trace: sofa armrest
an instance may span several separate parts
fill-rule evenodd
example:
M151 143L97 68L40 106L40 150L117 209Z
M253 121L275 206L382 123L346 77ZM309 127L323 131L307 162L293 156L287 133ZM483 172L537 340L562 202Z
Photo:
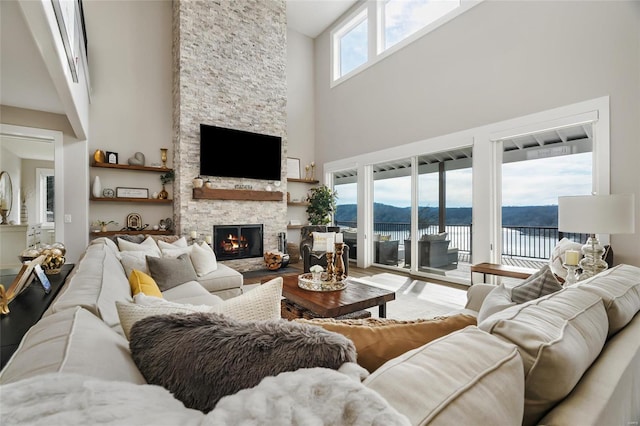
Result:
M496 286L489 284L473 284L467 291L467 302L464 309L469 309L474 311L479 312L481 306L485 298Z

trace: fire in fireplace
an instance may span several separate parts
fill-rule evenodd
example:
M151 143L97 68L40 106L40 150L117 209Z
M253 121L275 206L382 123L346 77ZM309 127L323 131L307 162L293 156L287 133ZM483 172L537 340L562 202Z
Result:
M237 259L259 257L263 256L263 224L250 224L248 225L213 225L213 232L214 237L213 244L213 248L216 255L217 259L222 260Z

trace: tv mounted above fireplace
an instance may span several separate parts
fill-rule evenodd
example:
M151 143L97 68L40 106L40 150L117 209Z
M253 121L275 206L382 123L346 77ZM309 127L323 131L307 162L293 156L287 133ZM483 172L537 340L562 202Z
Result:
M200 124L200 175L209 176L257 179L275 181L281 180L282 142L281 137L203 124Z

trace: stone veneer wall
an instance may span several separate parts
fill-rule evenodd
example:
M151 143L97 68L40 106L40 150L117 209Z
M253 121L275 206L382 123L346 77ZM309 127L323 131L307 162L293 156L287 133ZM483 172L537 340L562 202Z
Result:
M173 0L173 48L174 68L173 101L174 151L173 155L176 178L174 185L174 211L177 232L186 236L194 229L201 235L211 235L213 225L232 224L264 224L264 251L278 249L277 233L286 231L286 197L281 201L192 200L192 179L199 174L199 123L283 136L282 173L286 176L286 9L284 0L228 0L186 1ZM211 177L215 188L233 189L237 185L251 185L253 190L265 190L268 181ZM254 270L264 268L263 258L224 261L227 265L240 271ZM278 189L286 194L286 178ZM224 160L222 144L220 162Z

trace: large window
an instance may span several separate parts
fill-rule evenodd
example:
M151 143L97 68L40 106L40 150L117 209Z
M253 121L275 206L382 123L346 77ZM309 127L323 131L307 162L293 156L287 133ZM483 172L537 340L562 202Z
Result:
M54 223L54 194L55 196L54 185L55 181L53 169L36 168L36 213L39 223L52 226Z
M331 34L332 46L332 84L342 81L381 59L385 56L429 32L478 3L477 1L455 0L380 0L365 2L334 29Z

